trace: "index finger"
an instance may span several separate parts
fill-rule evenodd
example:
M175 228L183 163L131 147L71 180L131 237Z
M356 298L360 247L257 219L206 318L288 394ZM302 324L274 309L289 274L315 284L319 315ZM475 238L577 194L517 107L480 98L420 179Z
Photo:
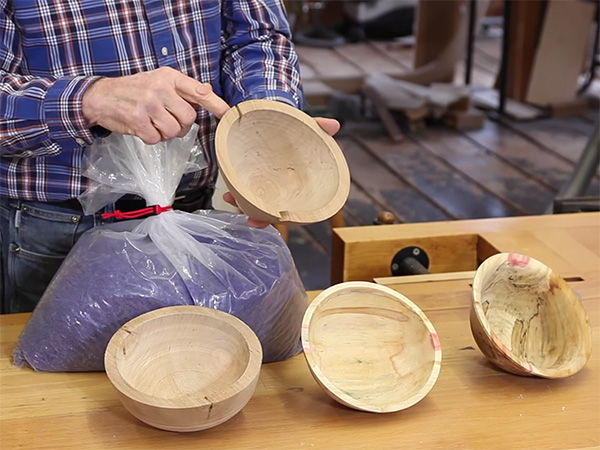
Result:
M194 106L199 106L213 113L218 118L220 118L231 108L225 101L215 94L210 84L206 83L202 83L184 75L182 77L177 79L175 85L176 92L184 99Z

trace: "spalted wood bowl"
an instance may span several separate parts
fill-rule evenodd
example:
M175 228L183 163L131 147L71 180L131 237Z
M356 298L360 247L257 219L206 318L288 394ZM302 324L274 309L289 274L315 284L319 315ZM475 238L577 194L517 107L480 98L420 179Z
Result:
M584 367L591 354L591 329L585 309L577 295L566 281L541 262L527 256L513 253L500 253L486 259L477 270L473 282L473 299L470 317L471 330L478 346L491 363L504 370L519 375L559 378L573 375Z
M349 407L360 410L381 413L393 412L409 408L424 398L434 386L440 371L442 354L439 338L432 324L421 310L406 297L387 287L365 282L347 282L330 287L317 296L305 313L302 331L302 342L306 359L315 379L333 399Z
M105 370L125 408L141 421L160 429L183 432L202 430L221 424L237 414L249 401L257 384L262 358L262 351L258 339L248 326L238 319L224 312L197 306L173 306L152 311L134 318L117 331L108 344L105 354Z
M217 128L215 143L217 157L222 177L241 210L250 217L271 223L307 224L326 220L341 210L349 195L350 177L348 166L341 150L334 139L319 127L316 120L296 108L280 102L265 100L248 100L230 109L222 118Z

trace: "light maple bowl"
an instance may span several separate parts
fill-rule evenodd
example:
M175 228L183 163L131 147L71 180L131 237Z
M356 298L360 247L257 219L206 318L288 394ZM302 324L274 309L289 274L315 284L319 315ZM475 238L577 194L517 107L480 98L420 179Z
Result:
M198 431L219 425L237 414L249 401L257 384L262 358L262 351L258 339L248 326L238 319L222 311L196 306L174 306L151 311L131 320L117 331L108 344L105 354L105 367L108 377L115 388L122 403L128 411L140 420L159 429L182 432Z
M573 375L584 367L591 354L591 329L585 309L577 295L566 281L541 262L525 255L513 253L500 253L487 258L477 269L473 283L473 299L470 316L471 329L476 343L488 360L501 369L518 375L560 378Z
M302 342L305 356L313 376L329 396L346 406L360 410L379 413L395 412L411 407L425 397L433 387L439 375L442 356L439 338L432 324L425 315L412 301L390 288L366 282L346 282L331 287L322 292L310 305L305 314L302 329Z
M334 139L319 127L316 120L296 108L280 102L267 100L248 100L230 109L222 118L217 128L215 143L220 172L226 185L236 200L238 207L250 217L271 223L307 224L326 220L340 211L347 199L350 187L350 176L348 166L341 150Z

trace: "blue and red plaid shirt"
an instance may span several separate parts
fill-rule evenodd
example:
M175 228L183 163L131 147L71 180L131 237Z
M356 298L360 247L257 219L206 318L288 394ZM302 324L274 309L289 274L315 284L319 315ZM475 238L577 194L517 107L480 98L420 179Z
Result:
M77 197L88 185L80 170L84 150L97 136L96 132L87 128L82 113L82 97L86 89L98 76L117 77L170 66L202 82L210 83L216 93L232 106L246 99L265 98L283 101L301 108L301 86L297 58L290 40L290 30L281 0L0 0L2 11L0 18L0 196L28 200L57 202ZM198 114L199 134L210 167L183 179L181 189L196 188L214 180L217 171L214 153L215 117L201 109Z

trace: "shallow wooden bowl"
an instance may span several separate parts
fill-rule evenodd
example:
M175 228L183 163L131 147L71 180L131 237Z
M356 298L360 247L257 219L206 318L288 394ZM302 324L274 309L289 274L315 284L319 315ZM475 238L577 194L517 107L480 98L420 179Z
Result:
M359 410L381 413L394 412L413 406L427 395L437 380L441 363L441 348L438 336L433 326L425 315L413 302L390 288L366 282L345 282L324 290L311 304L303 317L302 342L306 359L315 379L332 398L345 405Z
M249 100L231 108L222 118L217 129L215 142L217 157L223 179L241 210L250 217L271 223L293 223L302 224L319 222L330 218L342 208L348 197L350 186L350 178L348 166L341 150L333 138L320 128L314 119L296 108L280 102L265 100Z
M248 326L238 319L221 311L195 306L174 306L151 311L130 321L117 331L108 344L105 355L105 370L125 408L141 421L160 429L183 432L196 431L216 426L231 418L245 406L254 392L258 379L262 358L262 351L258 339Z
M486 259L477 270L473 282L473 299L470 317L471 330L477 344L486 357L499 368L515 374L551 378L567 377L581 370L588 361L591 351L591 329L586 312L578 296L565 281L544 264L528 256L512 253L500 253Z

